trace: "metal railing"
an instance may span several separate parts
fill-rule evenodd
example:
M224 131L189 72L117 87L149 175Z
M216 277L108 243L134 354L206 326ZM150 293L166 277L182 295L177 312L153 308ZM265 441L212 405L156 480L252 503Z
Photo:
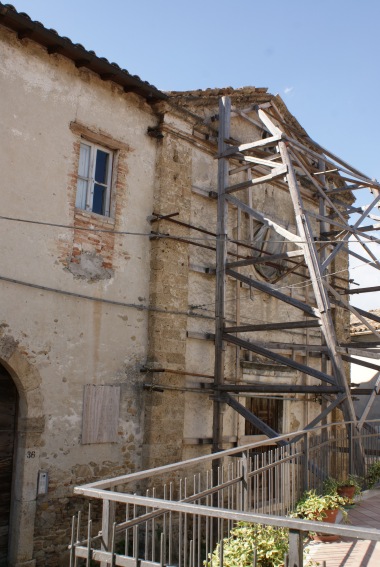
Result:
M337 423L284 435L273 439L145 471L96 482L75 488L75 493L92 499L88 513L73 518L71 549L71 566L88 565L153 566L176 565L180 567L201 567L212 556L217 544L226 539L237 522L284 527L289 530L290 565L302 565L302 533L318 529L319 532L380 541L380 530L306 521L287 517L304 491L313 488L322 491L323 481L330 476L340 479L355 471L353 446L356 439L360 439L364 453L365 467L380 458L380 421L366 422L360 431L354 429L352 424ZM223 554L223 544L218 548Z

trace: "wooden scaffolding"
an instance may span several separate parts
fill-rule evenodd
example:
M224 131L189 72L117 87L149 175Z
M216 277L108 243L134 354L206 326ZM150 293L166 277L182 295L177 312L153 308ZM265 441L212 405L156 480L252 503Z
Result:
M236 395L242 396L260 392L272 395L277 392L321 395L322 402L320 414L305 427L310 428L322 422L336 407L341 409L345 420L353 423L354 427L361 427L369 407L362 416L356 417L346 362L360 364L380 372L380 365L353 357L358 356L374 360L380 355L375 350L376 343L338 343L331 308L336 306L355 314L380 341L380 334L369 321L380 321L377 315L351 306L346 297L351 293L362 293L380 290L380 286L350 290L348 284L337 276L333 279L332 268L339 255L350 255L372 267L375 275L380 268L380 263L370 246L371 242L379 242L372 232L379 227L365 224L368 218L379 219L372 214L380 199L380 185L316 143L290 123L273 101L243 111L233 108L229 97L223 97L219 103L217 248L216 255L216 306L214 407L213 420L213 450L218 452L222 448L223 428L223 404L228 404L264 434L274 438L279 434L236 399ZM226 325L226 278L232 278L253 289L264 293L301 311L307 318L302 321L278 321L261 324ZM231 344L317 379L317 385L302 385L269 383L231 384L224 376L224 360L226 344ZM247 255L245 259L232 261L227 249L233 239L228 221L229 213L232 209L274 231L286 243L281 253ZM294 211L296 231L292 232L256 208L251 199L247 201L247 190L257 185L270 183L277 190L288 190ZM283 267L281 278L299 273L301 281L310 282L310 301L302 302L281 291L278 285L244 275L241 268L252 265L269 266L280 261ZM299 329L313 327L321 333L320 345L265 342L257 341L258 331ZM262 133L261 139L246 143L232 139L230 133L231 117L237 115L256 125ZM320 360L317 367L302 363L278 352L286 350L317 353ZM355 207L347 196L360 189L369 189L373 199L365 206ZM305 204L301 190L306 184L313 193L318 206L313 210ZM354 239L364 251L360 254L348 246L349 239ZM247 180L236 182L236 174L241 175L244 171ZM355 452L362 451L358 445ZM355 221L350 224L353 214Z

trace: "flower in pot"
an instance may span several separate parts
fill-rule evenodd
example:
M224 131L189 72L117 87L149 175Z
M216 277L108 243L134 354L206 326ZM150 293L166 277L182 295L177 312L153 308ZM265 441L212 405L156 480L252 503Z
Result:
M368 468L367 473L365 477L365 481L368 488L370 489L374 487L380 480L380 460L372 463Z
M305 492L302 497L298 502L294 511L291 515L294 517L316 521L321 521L335 523L339 510L343 514L343 519L347 519L347 513L344 509L345 499L339 496L337 492L333 492L329 494L319 495L314 489ZM340 536L324 536L324 535L317 538L323 541L337 541Z

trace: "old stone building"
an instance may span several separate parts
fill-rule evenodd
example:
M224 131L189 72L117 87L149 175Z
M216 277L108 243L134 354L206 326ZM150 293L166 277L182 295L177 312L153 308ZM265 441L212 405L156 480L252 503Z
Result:
M227 89L164 94L154 87L14 10L11 6L0 4L1 163L1 222L0 379L2 427L0 445L2 503L0 507L0 563L14 565L65 565L71 513L81 505L72 495L73 485L210 452L212 436L212 400L208 391L214 372L215 255L217 162L216 149L218 98L228 93L235 108L243 110L270 101L273 97L262 88ZM291 396L241 398L242 402L279 432L299 429L320 411L319 399ZM267 380L276 375L278 382L312 384L314 379L280 364L272 363L232 345L226 350L226 373L233 383ZM304 319L288 305L280 314L271 298L229 279L226 304L228 321L243 322L248 314L257 322ZM254 255L277 254L282 245L260 221L253 224L237 212L228 219L237 236L229 251L238 258L256 242ZM272 186L263 184L245 196L287 230L295 230L294 210L286 190L275 201ZM223 440L225 447L262 435L230 408L225 408ZM232 136L242 142L264 136L254 121L246 123L237 113L232 121ZM280 263L242 270L267 282L278 282L285 267ZM292 288L297 276L290 274L281 283L291 297L308 301L308 288ZM319 344L321 336L313 329L292 330L292 341ZM285 340L283 331L264 331L260 339ZM303 130L277 96L276 101L296 129ZM305 183L304 197L310 208L318 206ZM320 368L320 360L307 356L309 365ZM305 354L293 352L294 360L305 361ZM341 313L341 337L348 328Z

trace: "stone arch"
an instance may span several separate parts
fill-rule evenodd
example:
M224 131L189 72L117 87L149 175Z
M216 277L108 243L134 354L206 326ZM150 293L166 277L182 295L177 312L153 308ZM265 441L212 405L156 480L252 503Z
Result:
M43 410L43 399L41 391L41 378L36 368L32 366L25 355L19 347L18 343L10 334L0 336L0 363L8 372L17 388L19 401L16 436L16 445L14 457L12 500L10 519L9 564L17 567L34 565L33 559L33 544L37 494L37 482L39 466L39 452L42 445L42 438L45 420Z

